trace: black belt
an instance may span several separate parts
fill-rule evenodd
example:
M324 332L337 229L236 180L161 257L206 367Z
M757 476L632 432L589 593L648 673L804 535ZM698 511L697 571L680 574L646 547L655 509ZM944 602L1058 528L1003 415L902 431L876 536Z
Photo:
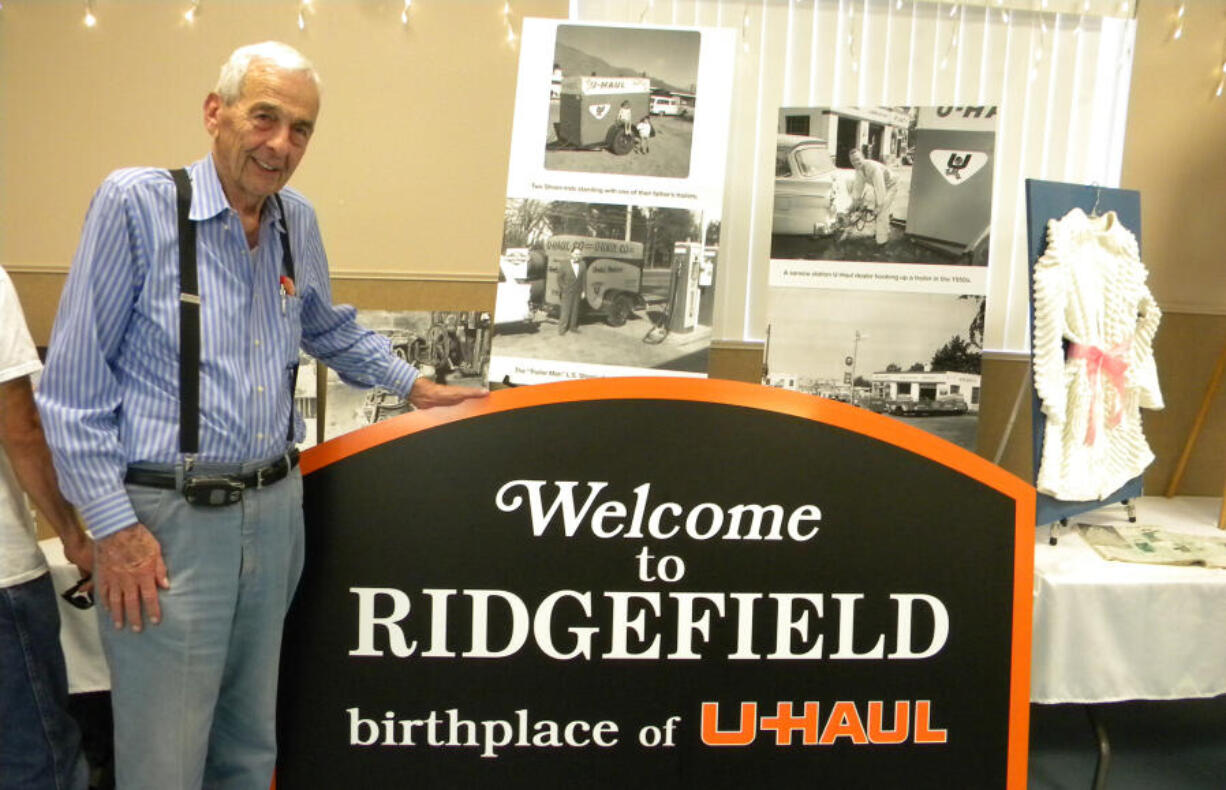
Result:
M227 475L205 475L211 479L223 479L235 485L236 488L260 488L269 486L285 478L299 463L299 452L296 448L271 463L247 473ZM128 468L124 478L125 483L168 489L177 489L175 474L150 471L136 468ZM189 472L188 479L193 476Z

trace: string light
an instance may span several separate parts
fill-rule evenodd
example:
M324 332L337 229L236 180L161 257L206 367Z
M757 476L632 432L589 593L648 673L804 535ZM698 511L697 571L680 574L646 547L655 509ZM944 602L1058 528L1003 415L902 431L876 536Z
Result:
M314 12L312 5L312 0L300 0L298 9L297 20L297 25L300 31L304 31L306 27L306 12Z
M1175 26L1172 35L1172 39L1177 41L1181 39L1183 34L1184 19L1186 11L1186 4L1180 2L1175 13Z
M1218 82L1214 94L1215 98L1220 98L1226 90L1226 40L1224 40L1222 50L1223 54L1219 72Z
M412 4L412 0L405 0L400 18L402 25L408 25L409 21L409 12Z
M85 13L83 19L83 24L88 28L94 28L98 21L93 12L93 4L92 0L85 0Z
M200 6L200 0L192 0L191 6L188 9L184 14L185 21L189 24L193 24L196 20L196 16L198 15Z
M848 17L848 25L849 31L847 39L850 66L853 73L858 73L858 59L856 43L856 34L854 22L855 12L855 6L849 6Z
M511 20L511 16L512 12L511 5L509 0L505 0L503 10L504 21L507 33L506 40L509 45L514 45L516 38Z
M1041 38L1039 46L1035 49L1034 56L1029 73L1029 81L1033 82L1038 77L1038 67L1043 58L1046 46L1047 46L1048 26L1045 17L1040 17Z
M956 56L961 31L963 22L963 18L959 17L957 25L951 34L949 44L940 64L942 70L946 69L951 58ZM957 10L959 6L955 5L953 10Z

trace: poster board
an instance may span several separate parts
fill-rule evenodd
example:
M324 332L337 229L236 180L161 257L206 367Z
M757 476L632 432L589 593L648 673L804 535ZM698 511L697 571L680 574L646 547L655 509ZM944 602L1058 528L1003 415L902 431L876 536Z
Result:
M763 383L835 399L901 419L971 450L976 446L981 400L982 353L988 275L997 106L971 106L781 107L776 136L760 143L772 147L775 170L767 308L769 343ZM857 152L864 159L858 168L851 161Z
M909 787L1025 787L1032 580L1033 489L1001 469L932 435L851 406L755 385L688 379L602 379L504 390L452 410L415 412L346 435L304 453L307 566L286 630L280 689L278 786L284 790L362 782L371 786L530 788L569 786L579 776L589 788L793 786L819 775L833 786L888 786L905 774Z
M727 153L733 72L737 54L734 31L721 28L600 24L527 17L523 24L503 226L490 375L491 382L521 385L590 377L640 375L704 377L708 369ZM529 261L521 268L511 262L522 255Z

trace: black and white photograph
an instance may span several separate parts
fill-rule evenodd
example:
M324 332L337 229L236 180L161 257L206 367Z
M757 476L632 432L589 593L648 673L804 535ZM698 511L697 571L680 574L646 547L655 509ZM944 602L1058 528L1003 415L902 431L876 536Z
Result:
M494 322L490 382L518 385L581 377L636 374L706 376L711 333L719 224L690 209L515 198L507 201Z
M544 164L546 169L678 178L689 175L697 98L698 63L701 37L698 31L564 25L558 25L550 87L549 111Z
M771 259L894 263L980 267L988 266L997 107L923 107L891 106L887 107L781 108L775 144L776 167L771 246Z
M417 368L420 375L442 384L483 387L487 381L490 352L492 318L487 311L399 311L367 309L358 311L358 323L387 337L395 354ZM316 443L322 421L322 440L328 440L360 428L412 411L414 407L405 399L381 387L361 388L343 382L337 374L303 353L295 401L307 424L307 440L301 445L304 449ZM316 376L326 376L322 401Z
M771 287L768 304L767 366L762 383L846 402L875 412L890 415L974 451L981 398L980 382L985 303L983 296L896 292L853 292L824 289Z
M734 29L602 24L527 17L523 20L506 197L532 197L544 200L580 200L687 208L707 215L722 206L731 116L731 91L738 51Z

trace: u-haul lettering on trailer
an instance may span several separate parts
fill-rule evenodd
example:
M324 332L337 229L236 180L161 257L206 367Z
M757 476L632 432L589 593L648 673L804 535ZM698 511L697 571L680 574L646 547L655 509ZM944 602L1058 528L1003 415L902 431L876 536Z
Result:
M938 129L956 131L973 131L994 132L998 121L998 108L994 105L981 105L977 106L954 106L920 107L916 119L916 129Z

